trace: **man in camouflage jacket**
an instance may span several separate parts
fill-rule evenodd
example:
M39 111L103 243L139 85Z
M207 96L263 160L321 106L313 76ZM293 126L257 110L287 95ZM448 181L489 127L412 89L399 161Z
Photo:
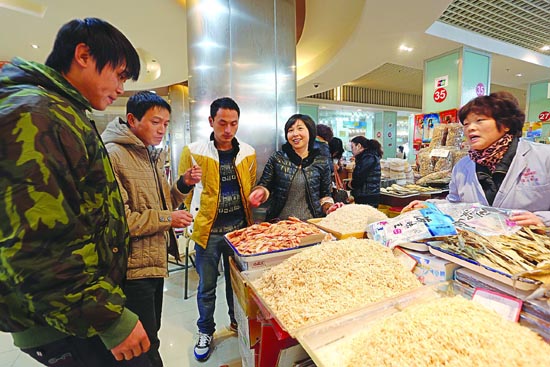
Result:
M136 80L139 74L139 58L134 48L122 33L108 23L95 18L70 21L59 30L52 52L44 65L15 58L11 64L6 64L0 74L0 221L0 330L12 333L15 345L35 359L48 366L109 366L118 364L115 360L133 359L129 365L145 366L146 358L134 358L149 349L149 341L136 315L124 307L125 298L121 286L126 270L129 233L120 192L106 151L93 124L84 113L92 108L103 110L123 92L123 83L129 78Z

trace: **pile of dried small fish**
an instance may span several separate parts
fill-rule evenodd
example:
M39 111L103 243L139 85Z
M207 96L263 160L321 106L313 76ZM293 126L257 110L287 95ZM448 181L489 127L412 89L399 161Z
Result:
M511 235L491 236L485 237L470 231L457 229L459 235L446 238L437 246L443 249L473 260L485 266L511 274L514 278L523 277L539 280L545 283L550 283L550 237L536 232L541 228L522 227L519 231Z

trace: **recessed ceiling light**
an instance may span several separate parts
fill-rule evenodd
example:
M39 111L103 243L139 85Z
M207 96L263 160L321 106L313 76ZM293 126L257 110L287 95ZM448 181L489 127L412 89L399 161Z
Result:
M401 45L399 48L400 51L412 52L413 50L414 49L405 45Z
M544 45L546 46L541 47L541 51L548 51L550 50L550 46L548 45Z
M522 73L518 73L514 75L517 77L521 77L524 75Z
M39 47L39 45L35 44L31 44L31 47L34 49L38 49Z

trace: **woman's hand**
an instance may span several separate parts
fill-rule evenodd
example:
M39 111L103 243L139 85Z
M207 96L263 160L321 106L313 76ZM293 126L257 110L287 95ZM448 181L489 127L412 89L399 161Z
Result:
M344 203L338 202L329 207L329 208L326 213L327 214L328 214L344 206Z
M257 207L262 204L265 200L265 195L266 197L264 190L260 188L258 188L251 192L249 196L248 200L251 206L253 207Z
M406 206L402 209L401 213L404 213L412 210L425 208L427 207L424 201L416 200L415 200L411 202Z
M544 226L544 223L540 217L539 217L535 214L531 212L526 211L522 211L520 212L516 212L510 215L509 219L515 222L517 225L522 226L528 226L532 225L537 226Z

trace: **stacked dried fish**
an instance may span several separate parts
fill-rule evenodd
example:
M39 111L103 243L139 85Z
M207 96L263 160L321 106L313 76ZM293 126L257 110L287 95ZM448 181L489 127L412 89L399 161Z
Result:
M438 247L476 261L481 264L512 275L526 277L543 281L550 272L550 236L536 233L533 229L523 227L519 231L511 235L491 236L485 237L470 231L458 229L459 234L445 239Z

